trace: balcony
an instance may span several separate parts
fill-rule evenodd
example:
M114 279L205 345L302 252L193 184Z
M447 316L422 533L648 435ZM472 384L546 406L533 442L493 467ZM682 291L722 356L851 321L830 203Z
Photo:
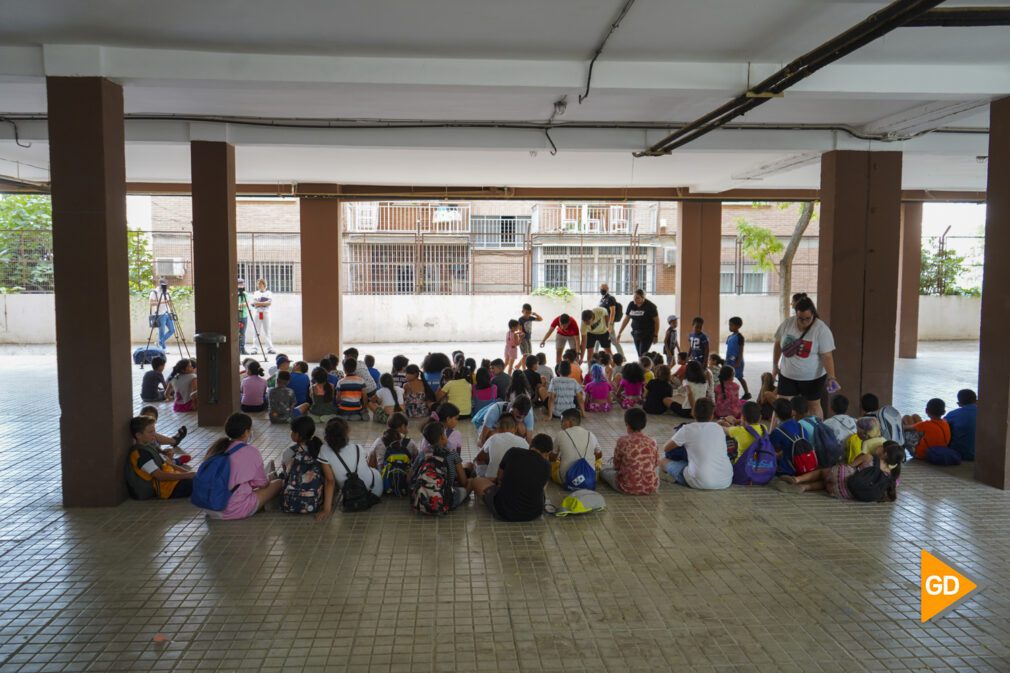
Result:
M344 212L345 232L360 233L422 233L467 234L470 230L470 203L442 203L380 202L357 202L348 204Z
M652 234L657 231L658 203L621 203L617 204L585 203L561 203L559 204L538 204L533 207L532 228L533 233L562 234L571 233L580 234L613 235Z

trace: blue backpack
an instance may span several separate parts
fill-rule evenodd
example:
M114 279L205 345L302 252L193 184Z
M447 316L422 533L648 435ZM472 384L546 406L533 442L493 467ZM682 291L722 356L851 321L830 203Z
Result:
M810 430L818 461L818 468L824 468L831 467L843 462L843 450L841 444L832 430L817 418L812 417L804 420L804 422L809 421L808 426Z
M499 401L481 408L472 414L471 419L471 423L478 432L483 428L486 418L491 409L497 407L499 410L499 416L505 413L508 406L506 402Z
M588 432L587 434L587 440L585 449L578 460L573 463L565 473L562 486L569 491L574 491L582 489L595 490L596 482L596 470L594 465L590 464L587 458L590 444ZM571 436L566 429L565 433L571 441Z
M767 432L763 428L760 435L748 424L743 426L754 440L733 465L733 483L739 485L764 485L770 482L775 475L777 468L776 454Z
M232 491L228 486L230 478L230 465L229 456L247 445L239 442L229 450L205 460L201 464L193 481L191 500L193 505L202 509L213 511L222 511L227 507Z

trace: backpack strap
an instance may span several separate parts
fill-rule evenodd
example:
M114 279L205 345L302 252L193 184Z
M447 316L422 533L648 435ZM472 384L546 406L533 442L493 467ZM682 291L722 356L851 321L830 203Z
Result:
M583 452L580 455L580 459L586 459L588 452L590 444L589 434L587 430L587 438L586 445ZM570 433L568 428L564 431L566 435L572 443L573 447L575 447L575 442Z
M238 442L231 448L227 450L224 454L225 456L229 456L236 452L240 449L248 445L242 442Z
M340 450L334 452L338 460L344 468L347 475L349 476L351 473L351 471L347 464L340 455ZM356 464L355 472L356 474L357 462Z

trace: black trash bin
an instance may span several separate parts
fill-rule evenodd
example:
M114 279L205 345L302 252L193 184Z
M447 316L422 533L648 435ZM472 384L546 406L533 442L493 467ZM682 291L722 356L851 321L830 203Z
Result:
M201 380L207 383L201 383L201 389L206 387L208 391L207 402L211 404L219 403L220 367L220 349L227 341L226 335L212 332L196 333L194 339L197 344L204 344L212 347L208 351L208 362L205 370L203 361L200 362ZM207 375L202 374L206 371Z

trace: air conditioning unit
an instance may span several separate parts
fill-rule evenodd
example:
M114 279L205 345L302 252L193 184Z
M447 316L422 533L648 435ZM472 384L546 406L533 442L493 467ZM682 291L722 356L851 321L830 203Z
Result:
M664 265L668 266L672 266L676 265L677 257L677 247L663 247L663 261Z
M178 278L185 276L186 270L186 266L184 260L180 258L160 258L156 260L156 275L165 277Z

